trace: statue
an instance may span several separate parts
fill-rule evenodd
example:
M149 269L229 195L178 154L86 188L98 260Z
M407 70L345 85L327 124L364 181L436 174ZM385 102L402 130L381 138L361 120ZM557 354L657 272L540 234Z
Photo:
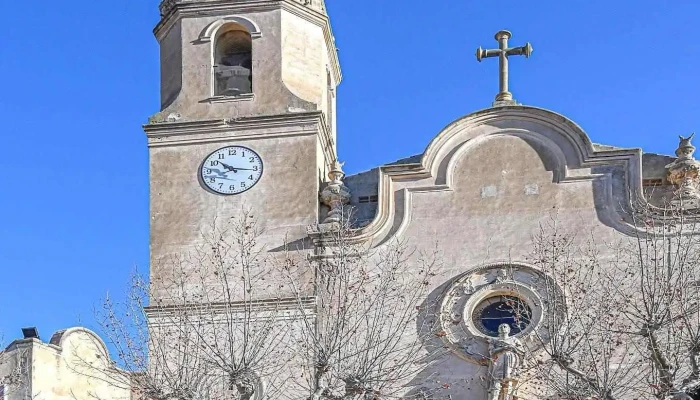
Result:
M525 355L525 347L518 338L510 336L510 327L506 324L501 324L498 329L499 333L498 338L489 339L490 369L490 374L491 378L489 392L489 400L510 400L515 399L516 387Z

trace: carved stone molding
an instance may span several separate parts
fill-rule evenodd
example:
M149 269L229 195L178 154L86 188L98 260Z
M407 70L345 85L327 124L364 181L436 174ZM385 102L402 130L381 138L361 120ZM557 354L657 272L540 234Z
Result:
M503 263L487 265L467 272L453 280L443 295L439 311L439 334L446 346L462 359L481 365L487 365L489 358L489 341L495 338L495 334L485 331L479 320L481 310L493 299L517 299L523 310L527 310L527 315L521 330L514 332L512 336L516 337L531 351L536 350L542 343L537 337L546 337L541 323L547 312L563 313L563 310L550 310L547 303L544 299L547 292L547 277L541 272L534 268L521 263Z
M326 11L324 0L294 0L301 4L305 6L309 7L320 12L321 12L325 13Z
M161 17L163 17L170 13L175 6L178 1L179 0L162 0L159 6L159 9Z
M378 201L376 216L370 223L357 230L355 240L359 242L369 242L379 245L402 233L412 221L412 204L414 193L453 191L454 165L481 141L502 136L515 136L535 142L550 152L554 159L554 179L556 184L565 184L586 181L596 181L600 188L600 203L606 205L598 210L601 220L623 233L632 234L643 230L633 225L628 204L645 201L642 188L641 169L641 149L604 148L593 144L583 130L572 121L561 115L548 110L529 106L510 106L476 111L451 123L432 140L417 163L390 165L379 167ZM501 123L519 126L498 127ZM602 173L593 172L593 168L606 171ZM440 172L445 167L445 173Z
M159 9L161 17L165 17L174 9L176 5L180 3L193 2L192 0L162 0L159 6ZM302 5L322 13L326 13L326 9L325 5L324 0L292 0ZM212 0L199 0L203 2L211 1ZM242 3L245 1L239 1Z

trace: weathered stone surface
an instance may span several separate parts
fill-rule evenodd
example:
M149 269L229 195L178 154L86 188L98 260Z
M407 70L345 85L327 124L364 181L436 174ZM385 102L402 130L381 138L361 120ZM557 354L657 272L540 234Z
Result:
M190 252L203 244L202 234L214 220L225 221L237 215L244 206L252 209L266 228L261 242L274 258L289 241L299 247L321 245L320 235L337 229L338 210L347 200L354 211L356 240L369 242L376 250L395 240L406 242L419 254L438 248L444 266L432 282L430 300L440 298L461 279L475 274L489 265L516 265L524 271L530 269L531 236L542 224L554 217L563 231L587 232L601 242L601 256L610 255L604 244L627 236L639 229L630 222L630 204L642 202L661 204L673 190L666 177L666 168L675 158L591 142L585 131L564 116L541 108L506 103L465 115L443 128L422 153L348 177L327 176L336 161L334 91L341 78L332 35L322 2L304 0L256 1L231 1L216 9L210 0L189 0L168 2L156 32L161 44L163 110L145 127L149 140L151 184L151 276L160 277L167 273L157 265L171 255ZM213 98L211 92L211 46L217 27L234 20L253 27L253 95L246 98ZM440 397L456 400L486 399L489 384L480 384L478 379L487 373L487 362L464 354L486 345L456 334L450 344L462 349L445 353L437 365L415 376L412 385L440 391ZM230 144L248 146L262 157L266 170L256 187L238 196L218 196L203 190L196 176L201 162L212 151ZM536 288L532 272L520 284ZM289 292L279 288L269 296L290 296ZM154 287L165 295L166 288ZM517 337L528 344L528 337Z
M168 10L154 32L160 43L161 61L161 109L168 113L179 113L185 119L233 118L260 115L277 115L302 111L323 111L334 136L335 88L342 79L329 22L325 12L314 9L323 6L320 0L292 0L255 2L241 1L220 2L204 1L169 1L163 2L161 8ZM252 61L253 95L236 97L215 96L213 86L212 46L220 27L231 21L244 24L253 38ZM314 4L311 8L302 3Z
M258 219L264 234L258 242L274 253L282 254L280 249L286 240L293 242L303 241L306 237L306 227L319 222L319 199L320 183L327 170L325 153L319 146L319 136L324 129L318 112L275 119L264 118L253 121L242 121L232 124L218 123L215 128L207 126L197 128L195 123L163 124L147 127L150 145L151 273L152 278L166 278L161 274L173 267L167 260L174 255L193 254L206 243L207 233L222 226L249 208ZM257 152L263 160L264 170L259 183L251 189L239 195L227 196L214 194L204 189L198 177L202 162L211 152L230 144L245 146Z

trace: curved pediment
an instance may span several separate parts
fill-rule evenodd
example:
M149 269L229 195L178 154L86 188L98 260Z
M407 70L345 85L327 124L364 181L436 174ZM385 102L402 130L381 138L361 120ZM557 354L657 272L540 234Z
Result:
M99 360L109 366L109 352L105 343L95 332L83 327L74 327L67 329L58 331L53 334L49 343L60 348L65 356L69 356L78 349L82 351L85 347L90 357L90 361Z
M516 136L540 145L556 158L555 162L562 179L568 176L567 170L586 166L604 159L613 162L628 162L634 160L637 167L642 166L639 162L641 151L636 149L597 150L585 132L572 121L561 115L548 110L526 106L507 106L509 107L491 108L475 112L457 120L446 127L433 139L424 152L421 162L424 168L439 179L446 174L444 183L449 184L451 175L454 170L444 163L452 162L492 136Z
M459 119L447 126L429 144L418 163L406 163L384 166L379 169L378 201L376 218L358 232L359 237L380 243L404 230L413 217L414 209L419 206L414 200L415 193L442 192L420 207L420 218L431 215L431 207L439 209L442 214L458 218L471 212L498 213L509 210L516 212L521 208L535 212L563 205L595 210L598 219L604 224L624 232L629 232L634 228L627 220L625 207L633 201L643 200L641 181L641 150L604 147L593 144L585 132L572 121L554 112L529 106L506 106L481 110ZM565 187L561 185L579 182Z

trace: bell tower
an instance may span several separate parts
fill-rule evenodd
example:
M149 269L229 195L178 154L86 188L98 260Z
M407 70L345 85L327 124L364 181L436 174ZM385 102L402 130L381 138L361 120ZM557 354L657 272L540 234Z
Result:
M252 210L265 227L263 241L271 248L282 246L285 241L303 240L306 236L306 227L319 222L319 189L336 159L335 90L342 78L330 23L323 0L163 0L160 6L161 19L153 31L160 45L161 73L161 111L151 117L144 128L148 138L150 171L151 276L158 274L157 261L172 254L186 252L201 244L201 232L214 222L233 218L244 208Z
M161 47L161 108L165 117L175 113L185 120L247 117L265 115L278 115L310 111L322 111L327 124L333 134L332 107L334 103L334 90L342 79L330 24L323 0L165 0L160 4L161 20L154 30Z

